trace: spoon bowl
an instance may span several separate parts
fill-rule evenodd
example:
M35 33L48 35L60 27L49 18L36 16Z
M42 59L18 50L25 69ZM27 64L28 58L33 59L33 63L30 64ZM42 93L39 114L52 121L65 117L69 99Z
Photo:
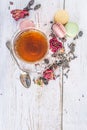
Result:
M20 74L20 80L22 84L25 88L29 88L31 84L31 80L29 74L25 73L26 74Z

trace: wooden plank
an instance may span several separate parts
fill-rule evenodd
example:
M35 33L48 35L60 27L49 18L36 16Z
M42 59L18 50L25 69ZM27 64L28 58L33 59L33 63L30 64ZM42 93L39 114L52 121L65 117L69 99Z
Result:
M78 23L80 28L80 30L82 30L84 34L83 37L78 40L77 39L76 48L76 54L78 58L75 60L70 64L71 68L71 71L69 73L69 77L66 81L66 79L64 79L65 84L64 85L64 130L86 130L87 128L86 126L87 122L87 117L86 119L87 113L87 93L87 43L86 45L87 41L86 35L87 31L86 27L87 25L86 9L87 11L87 2L86 0L82 1L76 0L66 0L66 10L68 10L70 17L70 21L73 21Z
M50 83L47 87L41 88L38 87L32 83L32 87L29 89L25 89L21 84L19 80L20 72L11 56L10 55L5 45L6 41L10 38L11 38L14 33L16 30L20 21L16 23L12 18L11 20L10 10L12 9L19 8L23 8L26 4L29 1L16 0L12 1L15 3L11 6L9 11L8 7L9 9L9 2L5 0L4 0L0 2L0 18L4 20L0 22L0 28L1 26L0 33L1 36L0 41L0 51L2 55L2 59L0 61L0 130L45 130L54 130L61 129L60 114L60 93L59 78L55 81L50 82ZM56 1L52 0L45 1L41 0L37 0L36 2L35 0L35 4L40 3L42 4L42 8L36 12L31 11L29 17L27 18L37 22L36 15L39 14L39 19L40 29L42 29L47 33L45 34L49 34L50 29L50 25L49 24L50 20L53 20L54 13L59 9L63 7L63 0L58 0L60 1L54 0ZM44 24L48 24L48 26L44 27L43 26Z

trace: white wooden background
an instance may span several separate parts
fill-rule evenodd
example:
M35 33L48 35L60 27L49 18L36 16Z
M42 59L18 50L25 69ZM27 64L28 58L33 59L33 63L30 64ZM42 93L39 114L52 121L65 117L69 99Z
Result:
M63 86L63 116L62 129L61 126L61 116L60 118L61 102L60 104L61 96L60 92L61 90L62 80L60 79L55 80L57 81L52 81L49 85L43 88L38 87L32 83L31 87L28 89L24 88L21 84L19 80L20 71L19 70L10 54L5 45L6 41L13 35L17 28L19 22L15 22L11 17L10 12L11 9L22 8L28 3L28 0L13 0L14 4L10 6L10 10L8 10L9 4L9 0L1 0L0 3L0 130L87 130L87 42L87 35L87 17L86 13L87 7L87 0L65 0L65 7L68 11L70 15L70 20L75 21L78 23L80 28L84 33L83 37L78 40L77 42L76 53L78 57L78 58L71 63L71 70L69 74L69 78L66 80L64 77ZM50 26L43 27L43 25L47 23L49 25L48 23L53 19L54 14L58 9L62 9L64 1L62 0L45 0L47 1L40 0L36 0L35 3L41 3L42 5L41 9L40 9L36 12L31 11L30 16L26 18L29 19L36 21L35 22L39 21L36 18L36 14L39 13L40 17L40 28L45 30L46 34L50 31ZM33 73L32 76L33 78Z

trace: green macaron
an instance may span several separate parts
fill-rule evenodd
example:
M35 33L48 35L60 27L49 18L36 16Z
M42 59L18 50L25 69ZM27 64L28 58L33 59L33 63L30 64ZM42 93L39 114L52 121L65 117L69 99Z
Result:
M79 28L77 24L73 22L69 22L65 25L66 33L69 37L74 37L78 34L79 30Z

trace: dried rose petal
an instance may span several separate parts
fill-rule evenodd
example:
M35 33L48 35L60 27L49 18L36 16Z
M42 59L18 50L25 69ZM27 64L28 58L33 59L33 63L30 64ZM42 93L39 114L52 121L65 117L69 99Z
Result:
M29 15L29 12L26 10L14 9L16 10L12 10L11 12L12 16L16 21L20 19L20 18L24 18L24 17Z
M49 43L50 41L50 48L52 52L56 52L63 47L62 43L58 41L56 37L52 37L54 38L50 39Z

